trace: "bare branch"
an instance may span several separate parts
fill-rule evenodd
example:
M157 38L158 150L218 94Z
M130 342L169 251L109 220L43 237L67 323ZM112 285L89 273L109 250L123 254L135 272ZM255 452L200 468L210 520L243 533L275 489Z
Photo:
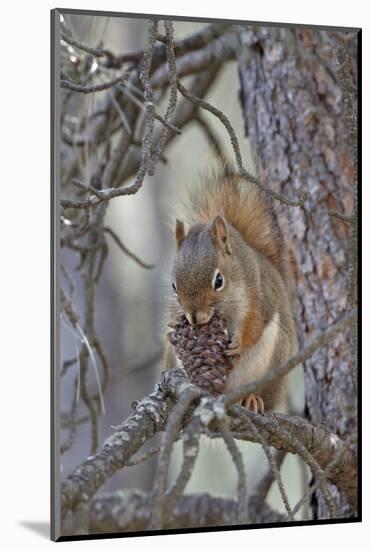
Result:
M61 199L61 207L67 209L72 208L81 209L88 208L121 196L128 196L134 194L140 189L142 182L135 182L129 186L114 188L107 188L100 190L100 197L95 196L82 200ZM197 79L194 86L194 91L201 94L206 92L214 80L220 67L215 66L207 73ZM117 177L118 181L125 180L129 177L138 169L140 161L140 153L133 152L125 163L124 172ZM174 124L180 128L187 124L195 115L197 109L192 105L188 106L184 105L179 109L178 114L174 120ZM167 136L167 145L171 140L172 136Z
M276 432L280 437L283 440L292 446L292 447L310 467L313 473L317 478L331 517L332 518L336 517L336 506L327 485L327 480L322 468L312 453L309 452L305 446L292 432L285 429L281 424L276 427ZM257 418L255 423L262 425L259 418Z
M219 160L223 163L225 160L225 155L221 144L217 136L214 132L207 120L198 112L195 120L198 124Z
M247 482L246 475L241 454L235 442L232 434L227 424L224 419L219 419L218 426L222 435L228 450L231 456L236 468L238 476L237 490L238 498L238 506L236 518L236 523L249 523L247 504Z
M286 491L283 484L282 478L280 472L279 467L276 462L264 437L259 430L255 425L252 418L246 417L246 419L250 428L255 434L258 440L261 444L268 460L273 476L277 482L280 494L290 520L294 520L294 515L291 509ZM282 461L285 454L281 453ZM260 485L260 491L262 488Z
M129 77L131 73L127 73L120 75L109 81L88 86L88 85L79 84L66 77L60 80L60 87L68 90L86 94L93 93L106 90L115 86L120 83L125 82Z
M181 496L193 472L193 468L197 459L199 450L201 426L200 420L196 417L189 423L183 431L182 437L183 445L183 462L181 468L181 470L173 484L165 495L166 507L166 511L171 514L176 506L178 500Z
M108 227L104 227L104 231L110 235L119 247L126 255L132 259L140 266L146 269L152 269L154 266L154 264L149 264L144 262L136 255L132 252L123 244L121 239L118 236L112 229Z
M115 433L107 439L99 451L93 456L86 459L61 485L61 500L62 518L65 518L68 511L72 511L81 500L90 500L104 483L109 478L118 470L124 467L134 454L141 448L143 444L155 434L163 429L174 402L172 396L177 395L185 388L189 386L182 371L163 372L161 383L156 387L155 391L141 401L136 408L135 412L121 425Z
M75 388L73 395L72 400L69 417L70 421L68 428L69 432L68 436L65 442L61 446L60 451L61 455L68 451L73 445L75 441L77 429L77 424L75 420L76 413L78 401L78 379L77 376L74 384Z
M192 34L182 39L175 41L175 55L180 56L189 52L203 48L211 41L223 35L230 26L230 25L223 23L221 24L213 24L206 26L198 32ZM138 62L143 56L144 52L142 50L132 53L115 56L111 53L105 63L106 67L112 67L119 68L125 63ZM154 65L157 66L165 60L166 54L166 48L162 45L157 45L154 51ZM158 34L157 33L156 40L164 42L165 45L168 39Z
M166 480L168 472L173 443L182 424L183 418L191 403L200 396L200 390L195 386L189 384L183 391L180 396L178 401L174 407L167 423L161 446L155 478L152 501L152 511L151 515L150 528L162 528L163 522L165 492Z
M336 454L337 463L328 474L328 481L336 485L339 489L348 499L352 506L356 505L357 491L357 462L355 450L328 429L324 425L315 426L303 418L276 413L265 412L264 416L251 413L242 407L234 406L230 412L230 427L235 438L242 439L249 441L260 442L259 438L246 424L245 417L250 417L259 428L268 445L272 446L277 449L300 455L306 463L308 455L303 455L296 445L298 441L304 446L306 450L318 464L324 471Z
M162 444L155 489L151 499L152 518L151 525L155 523L153 519L153 502L158 504L165 502L165 484L172 445L178 435L183 422L188 422L189 414L187 407L201 394L199 389L189 383L183 370L179 369L169 369L162 374L161 381L152 394L142 400L137 406L135 411L105 442L98 452L84 461L61 485L61 500L63 519L83 499L89 502L99 489L118 469L123 468L148 439L165 428L170 414L172 419L166 430ZM357 462L354 450L324 426L315 426L301 417L291 417L283 414L265 413L264 416L254 414L241 407L236 406L231 408L231 416L228 417L229 427L235 438L256 442L261 442L246 420L247 416L259 426L261 435L268 445L294 453L298 453L314 470L317 477L322 477L337 485L353 505L356 501L357 491ZM211 420L213 416L212 412L220 398L208 398L200 417L201 421ZM156 525L163 524L162 511L155 513ZM336 461L327 475L326 468L336 454ZM216 432L213 437L222 437L220 433ZM210 424L209 428L211 436L213 432ZM206 416L207 406L210 410Z
M177 85L176 78L177 80L174 46L174 32L172 23L169 21L165 21L166 39L167 41L166 46L166 50L168 66L168 77L170 88L170 94L169 103L165 115L165 123L161 133L154 152L148 166L148 174L153 176L156 163L161 155L165 145L169 128L168 126L175 110L177 101Z
M93 55L98 58L106 55L110 55L110 52L104 49L100 48L96 48L88 46L76 40L66 32L61 32L61 40L74 47L85 52ZM62 26L63 28L63 23Z
M273 468L269 461L269 468L265 475L261 479L256 486L254 496L261 500L265 500L273 483L277 480L277 477L273 471ZM276 467L279 471L286 455L286 451L275 451L275 458L272 453L272 458L275 463ZM266 443L266 440L263 441Z
M238 40L234 34L228 34L210 43L202 49L190 52L181 57L176 59L176 70L178 78L197 73L209 68L212 64L223 62L236 57L236 50L238 47ZM161 65L152 76L152 82L154 89L160 88L166 84L168 77L168 70L166 65Z

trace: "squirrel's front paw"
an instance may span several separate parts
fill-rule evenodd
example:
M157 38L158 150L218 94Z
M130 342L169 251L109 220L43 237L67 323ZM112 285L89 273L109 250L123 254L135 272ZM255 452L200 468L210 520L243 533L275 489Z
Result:
M241 405L255 413L264 413L264 403L263 399L259 396L252 394L250 394L250 395L243 399Z
M230 357L236 357L241 355L241 349L239 341L235 338L233 336L229 345L228 344L228 348L225 352L225 356L226 355Z

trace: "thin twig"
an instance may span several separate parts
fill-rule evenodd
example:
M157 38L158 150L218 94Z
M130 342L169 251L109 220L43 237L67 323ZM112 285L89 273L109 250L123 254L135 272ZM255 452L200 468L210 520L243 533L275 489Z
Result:
M76 178L72 179L72 184L80 189L84 190L85 191L89 191L95 196L101 199L102 195L102 194L100 190L96 188L92 185L87 184L81 181Z
M130 186L118 188L108 188L102 189L99 197L95 196L82 201L73 201L66 199L61 199L61 206L64 208L88 208L115 197L131 195L136 194L142 186L145 175L146 175L151 157L155 107L152 89L149 75L151 66L153 50L158 26L157 21L149 20L148 46L143 58L142 69L140 74L145 94L145 109L146 109L144 130L142 142L142 154L139 168L135 180ZM117 149L117 153L115 157L115 162L121 158L122 152L122 144ZM112 171L110 168L110 175L104 175L105 185L111 181L111 175ZM126 138L123 136L124 143L126 148Z
M171 513L175 508L178 500L182 494L193 472L193 469L199 453L200 435L202 425L199 418L196 418L191 421L182 433L183 449L183 461L180 472L169 490L165 494L166 509Z
M230 59L235 59L239 43L238 40L234 34L228 34L210 43L202 49L188 53L181 57L177 57L176 64L177 74L178 78L196 74L208 69L215 63L221 63ZM164 64L157 69L152 76L151 80L154 89L163 88L168 80L168 67Z
M222 435L228 450L236 467L238 478L237 486L238 502L237 523L249 523L247 500L247 480L244 466L242 456L237 446L233 436L225 420L220 418L218 421L218 426Z
M64 361L61 369L60 376L63 377L71 366L72 366L77 363L77 359L76 357Z
M168 125L170 122L176 107L177 99L177 81L176 66L174 48L174 31L172 22L168 20L164 22L166 33L166 37L167 41L166 46L166 51L168 66L168 76L170 91L169 103L165 115L165 124L161 132L155 149L149 162L148 169L148 175L153 175L156 163L161 155L167 140L167 135L169 130Z
M71 274L70 273L67 268L63 265L61 265L60 270L61 268L61 272L64 276L65 277L68 284L69 288L70 299L72 300L76 291L76 286Z
M276 477L273 472L271 465L269 463L269 468L266 474L262 478L257 485L255 489L255 496L261 500L265 500L274 481L276 481ZM286 455L286 451L275 450L275 454L274 461L279 471ZM234 433L235 437L238 436ZM265 437L263 441L266 441Z
M148 27L148 46L143 58L142 68L140 76L144 91L145 107L145 113L144 130L142 142L142 154L140 166L134 183L132 186L135 190L140 188L150 165L152 157L152 143L154 127L154 116L155 110L154 97L150 77L150 71L152 62L153 52L157 34L158 24L157 20L150 20Z
M267 458L272 471L273 475L277 482L280 494L284 505L288 514L289 520L293 520L294 516L289 502L287 493L284 487L282 479L279 468L274 458L264 437L259 429L255 425L253 417L245 417L251 429L256 436L262 446Z
M126 127L123 127L120 139L115 148L109 160L106 164L103 171L101 184L103 189L109 194L109 189L107 192L107 188L114 184L114 180L118 169L130 145L132 137L131 133L127 132Z
M76 377L74 386L75 388L73 395L69 416L71 421L69 427L69 433L67 438L65 442L61 446L60 451L61 455L68 451L73 445L75 441L76 437L77 429L77 424L75 421L76 412L78 403L79 383L78 377Z
M277 425L275 431L283 440L287 440L301 457L308 465L317 479L319 480L320 487L329 511L330 517L332 518L336 517L336 507L333 499L327 485L328 481L323 470L315 458L295 436L280 425ZM261 419L259 415L255 415L254 420L255 424L260 425L266 429L267 427L265 423L261 423ZM246 416L252 415L249 410L242 413Z
M74 47L80 50L93 55L96 57L110 56L111 54L109 51L101 48L97 48L91 47L82 43L68 35L66 32L61 32L61 40Z
M109 81L92 85L89 86L77 83L68 78L61 79L60 84L61 88L67 89L73 91L80 93L88 94L106 90L115 86L118 84L123 82L128 79L130 73L125 73Z
M154 115L155 119L172 131L181 136L182 132L178 127L177 127L170 122L164 119L160 114L156 112ZM125 86L120 87L120 88L127 97L133 101L137 106L143 110L145 110L145 107L143 103L129 90L127 86Z
M217 157L223 164L226 159L222 146L216 134L213 130L211 126L205 118L198 112L195 121L196 121L206 137Z
M229 24L223 23L221 24L213 24L206 26L198 32L179 40L175 41L175 53L177 57L190 52L201 49L208 45L208 43L221 36L230 28ZM114 56L111 54L104 63L107 67L111 66L112 67L119 68L126 63L138 63L145 53L142 49L136 52ZM165 60L166 54L166 50L164 46L166 42L166 37L162 38L160 34L157 32L155 39L165 43L155 47L154 54L154 65L157 66Z
M166 482L170 461L172 447L178 431L180 427L185 413L188 409L192 402L200 396L200 392L194 386L189 386L180 396L179 400L174 407L168 420L161 444L161 446L155 478L152 496L151 515L150 528L159 529L162 527L165 501L165 490Z
M125 254L132 259L140 266L146 269L152 269L154 266L154 264L149 264L143 261L126 247L116 233L109 227L104 227L104 231L110 235L114 241Z
M257 186L261 190L288 206L304 206L304 200L308 197L304 194L300 199L292 200L273 190L261 182L244 168L239 143L237 137L232 125L226 115L221 111L203 99L197 97L184 87L178 79L177 81L178 89L182 95L198 105L216 116L222 123L226 129L230 137L231 143L234 151L237 164L241 176Z
M311 496L320 486L320 480L315 479L313 484L305 493L299 500L294 507L292 511L293 517L298 513L304 504L308 501ZM336 466L342 451L340 447L334 454L333 458L328 464L324 470L324 476L328 477L333 467Z
M90 227L91 211L91 209L85 209L83 212L83 221L81 225L75 233L74 236L75 239L81 238L83 236L87 233Z
M103 271L104 264L108 254L108 246L105 240L105 238L98 249L100 252L100 254L96 269L96 271L93 278L94 284L97 284L100 278Z

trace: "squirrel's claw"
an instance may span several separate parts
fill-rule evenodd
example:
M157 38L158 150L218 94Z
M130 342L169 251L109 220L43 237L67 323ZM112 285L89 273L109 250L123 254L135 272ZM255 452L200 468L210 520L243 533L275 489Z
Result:
M229 345L227 350L225 351L225 355L230 356L228 357L233 357L241 355L241 348L238 342L232 339L232 341Z
M252 394L250 394L250 395L243 399L241 405L247 408L255 413L264 413L264 403L263 399L259 396Z
M226 352L225 350L225 355L227 355L229 357L233 357L240 356L241 352L240 346L235 348L229 348Z

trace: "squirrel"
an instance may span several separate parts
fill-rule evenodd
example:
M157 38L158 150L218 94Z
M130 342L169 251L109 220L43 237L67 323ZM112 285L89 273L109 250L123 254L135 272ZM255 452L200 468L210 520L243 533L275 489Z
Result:
M275 366L288 360L297 350L298 346L294 315L295 284L293 258L277 223L273 206L255 184L243 179L225 163L221 171L212 170L208 175L189 187L182 220L176 219L175 228L176 250L173 269L173 315L181 309L190 324L195 325L207 323L216 310L225 318L233 343L227 354L232 355L234 366L227 378L225 391L229 392L247 383L252 382ZM241 403L256 412L267 410L288 411L288 383L286 375L265 385L257 395L247 395ZM166 367L178 366L173 346L166 344Z

